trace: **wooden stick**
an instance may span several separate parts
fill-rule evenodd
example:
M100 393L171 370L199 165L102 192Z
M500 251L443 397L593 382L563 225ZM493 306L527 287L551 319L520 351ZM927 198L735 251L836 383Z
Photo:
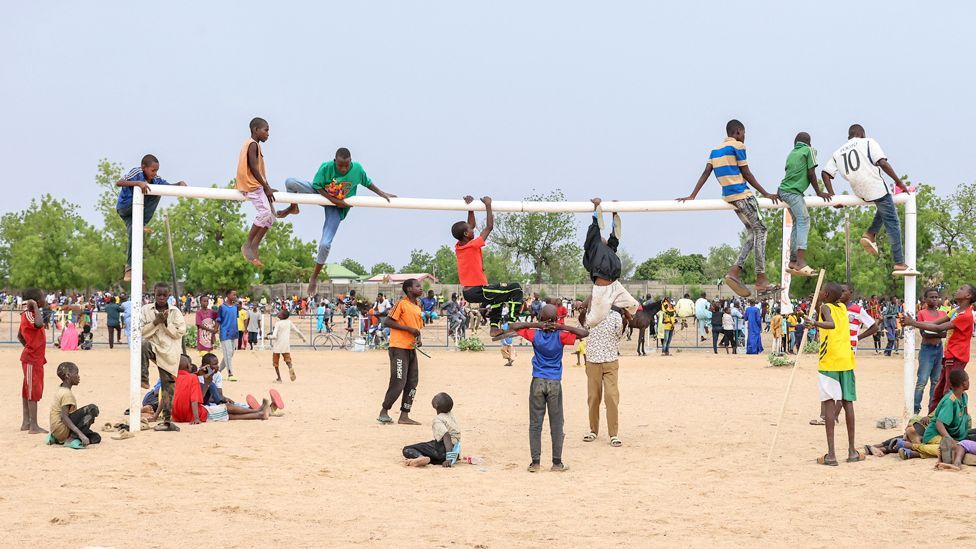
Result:
M804 355L804 348L806 344L807 334L808 331L805 326L801 338L801 344L794 362L784 396L775 431L769 450L767 458L767 472L772 460L773 454L778 438L780 427L782 423L790 392L794 381L795 375L801 359ZM818 305L818 300L822 284L825 274L825 269L821 269L819 275L816 289L811 302L811 306L810 310L813 318L817 318L818 313L817 309Z

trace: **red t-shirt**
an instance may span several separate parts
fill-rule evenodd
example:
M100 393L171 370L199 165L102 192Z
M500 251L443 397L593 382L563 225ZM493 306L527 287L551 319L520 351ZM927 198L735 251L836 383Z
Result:
M25 309L21 314L21 318L19 331L26 343L22 352L20 359L22 363L29 364L36 366L42 366L46 364L46 359L45 355L46 343L45 331L43 327L38 327L34 326L35 318L34 314Z
M464 287L483 286L487 286L488 282L483 269L483 261L482 248L486 245L484 240L479 236L463 245L457 243L455 250L457 258L459 283Z
M951 322L953 330L947 342L944 353L944 358L954 358L964 363L968 363L970 354L970 341L973 335L974 319L972 307L967 307L966 309L958 312Z
M208 416L208 412L202 404L202 393L198 376L184 370L180 370L176 378L172 410L172 420L176 422L188 423L193 421L193 415L191 406L191 402L196 402L198 407L198 414L201 422L205 422Z
M565 324L565 318L568 314L568 310L565 306L561 305L557 308L557 323L561 324Z
M944 311L937 309L933 312L926 308L922 308L917 314L917 319L921 322L932 323L946 316ZM923 337L936 337L936 334L923 330L919 331Z

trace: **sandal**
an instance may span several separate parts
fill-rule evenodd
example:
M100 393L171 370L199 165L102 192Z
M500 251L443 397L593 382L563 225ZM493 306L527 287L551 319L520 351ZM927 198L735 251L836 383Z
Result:
M388 415L384 415L386 416L378 416L376 420L381 424L392 424L393 422L393 418Z
M815 270L808 265L806 265L802 268L798 269L793 269L792 272L788 269L788 273L798 276L812 277L818 274Z
M622 441L617 437L615 436L610 438L610 445L613 447L618 447L622 446Z
M866 237L862 237L859 242L867 253L874 256L879 256L879 250L877 244L872 240Z
M724 280L725 284L737 294L741 297L747 297L751 296L751 293L745 285L737 278L731 275L725 275Z
M838 466L838 462L836 460L828 461L827 456L827 454L826 454L818 458L817 459L817 463L822 465L831 466Z
M809 423L811 425L820 426L824 426L825 424L825 419L821 417L819 418L810 420Z
M857 458L853 458L849 457L846 461L846 462L851 463L863 461L866 459L866 454L860 450L856 450L857 454Z
M154 431L158 431L163 432L161 431L177 432L181 429L170 421L163 421L158 424L154 427Z
M590 442L594 441L597 437L596 433L590 432L584 436L583 439L584 442Z

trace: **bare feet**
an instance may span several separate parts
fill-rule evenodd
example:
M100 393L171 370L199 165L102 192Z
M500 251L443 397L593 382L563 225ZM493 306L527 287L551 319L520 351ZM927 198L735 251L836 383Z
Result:
M269 399L263 399L262 404L261 410L262 414L262 420L267 420L270 415L270 403Z
M409 467L424 467L430 463L430 458L425 456L419 457L405 460L405 465Z
M960 471L962 467L949 463L937 463L934 469L939 470Z
M307 296L314 296L316 292L317 284L317 278L312 278L310 279L307 290Z
M241 247L241 251L243 256L246 260L257 268L263 268L263 263L258 259L256 251L254 250L245 242Z
M34 425L29 428L29 434L46 434L49 432L37 425Z
M131 280L131 268L127 266L124 271L123 280L125 282L130 282Z
M276 212L276 218L283 218L289 215L299 214L300 210L298 204L292 204L288 207L283 209Z
M405 413L400 415L397 423L405 425L420 425L421 423L416 421L412 419Z
M27 431L31 428L30 427L29 423L23 423L20 429L20 431Z

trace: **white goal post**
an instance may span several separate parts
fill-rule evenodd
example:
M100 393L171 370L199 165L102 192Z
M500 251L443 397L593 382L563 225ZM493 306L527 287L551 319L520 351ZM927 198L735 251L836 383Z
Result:
M130 353L130 381L129 428L132 433L140 431L141 389L141 313L143 289L143 265L144 231L143 223L144 195L139 187L133 187L132 222L132 255L130 296L132 307L129 347ZM352 206L361 207L453 211L484 211L484 206L478 199L467 205L462 199L391 198L389 202L381 197L355 196L344 200ZM614 212L656 212L733 210L732 206L720 199L704 199L684 202L673 200L635 201L603 201L602 210ZM521 201L492 201L492 209L498 212L549 212L588 213L593 210L592 202L586 201L545 202ZM151 195L214 200L245 201L244 195L235 189L154 185L149 185ZM916 269L916 253L917 211L915 194L902 193L894 197L895 204L905 204L905 263ZM915 336L912 328L906 326L904 350L904 414L912 411L914 395ZM275 202L331 206L331 202L319 195L275 192ZM809 208L836 206L867 206L872 204L850 195L836 195L830 204L815 196L805 198ZM904 308L907 313L913 313L916 305L916 276L906 276L904 282ZM769 199L759 198L760 207L766 209L785 209L785 203L774 204ZM789 235L784 224L783 252L788 258L789 248ZM789 279L784 260L782 276L783 288L788 290ZM789 291L784 291L785 300Z

